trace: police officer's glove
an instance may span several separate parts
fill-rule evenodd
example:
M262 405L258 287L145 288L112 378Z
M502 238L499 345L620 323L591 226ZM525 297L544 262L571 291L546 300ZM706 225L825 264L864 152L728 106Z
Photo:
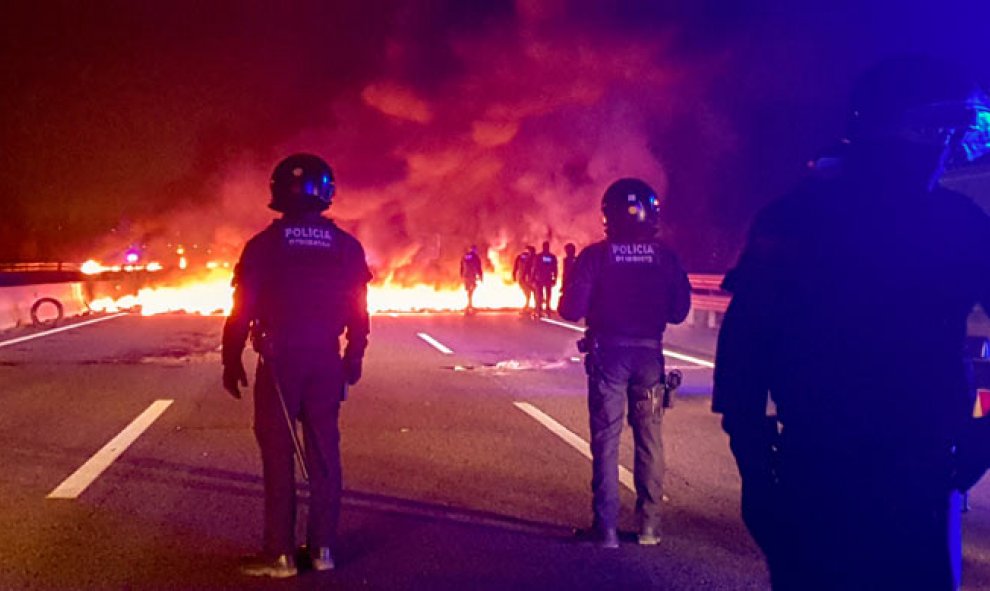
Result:
M247 387L248 383L245 369L240 359L229 362L224 365L222 380L224 389L232 396L236 399L242 398L239 386Z
M362 359L359 357L351 357L345 356L343 359L343 365L344 379L348 385L355 385L360 379L362 375Z

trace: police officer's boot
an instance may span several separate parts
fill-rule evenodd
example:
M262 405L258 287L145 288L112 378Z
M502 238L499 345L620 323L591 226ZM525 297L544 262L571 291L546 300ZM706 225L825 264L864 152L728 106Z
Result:
M620 545L618 533L615 528L606 528L599 531L600 537L597 544L602 548L609 549L617 549Z
M327 571L335 569L335 565L333 557L329 547L320 547L316 548L313 548L310 554L311 563L313 571Z
M651 546L658 545L660 541L660 535L658 529L652 526L643 526L638 535L637 541L639 545L646 546Z
M604 528L594 523L591 528L575 530L575 536L581 543L593 545L600 548L615 549L620 547L620 542L618 532L616 528Z
M294 576L298 573L294 557L289 554L282 554L275 557L267 557L262 555L249 557L243 562L240 569L243 574L250 576L266 576L276 578L286 578Z

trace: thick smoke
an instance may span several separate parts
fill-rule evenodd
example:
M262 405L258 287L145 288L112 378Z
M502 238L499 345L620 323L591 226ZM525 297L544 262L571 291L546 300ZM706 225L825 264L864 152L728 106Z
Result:
M196 249L200 258L230 259L267 220L267 178L274 163L289 153L308 150L325 156L337 171L340 192L330 214L365 243L379 281L454 283L459 255L471 244L497 249L503 266L525 245L549 240L557 253L568 240L584 245L602 236L598 200L606 185L619 176L640 176L658 188L664 201L664 233L694 271L723 271L731 263L752 213L801 177L805 160L841 135L845 97L855 74L885 55L905 51L939 52L985 70L983 41L972 23L984 22L989 6L982 0L948 0L935 7L907 11L892 0L840 0L808 7L772 0L759 10L716 0L495 0L479 3L458 0L254 3L232 1L147 3L105 0L83 3L46 0L15 3L0 23L0 127L5 155L0 161L0 258L67 260L116 255L131 245L147 245L150 256L172 255L178 243Z
M600 198L605 186L621 176L638 176L650 182L666 200L669 180L655 138L673 130L672 125L685 119L688 108L698 109L697 90L712 67L701 59L672 58L670 47L675 25L632 35L599 34L586 27L550 27L545 23L555 12L526 9L478 27L446 35L443 50L424 51L418 38L391 38L382 72L355 91L327 102L325 120L283 143L282 153L304 149L325 155L337 171L339 190L332 216L363 240L378 278L404 284L420 282L455 283L458 258L469 245L496 249L503 269L523 246L548 240L558 253L566 241L584 245L602 237ZM236 212L263 204L267 167L254 170L235 170L223 188L224 209ZM423 52L447 63L447 70L423 80L417 76ZM227 237L238 235L225 225L221 229Z

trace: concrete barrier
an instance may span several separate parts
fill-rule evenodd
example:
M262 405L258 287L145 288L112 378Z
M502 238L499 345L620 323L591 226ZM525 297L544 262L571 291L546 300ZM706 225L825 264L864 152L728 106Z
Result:
M32 314L40 322L55 321L61 314L66 317L80 314L88 310L85 284L80 282L4 287L0 289L0 330L33 323Z

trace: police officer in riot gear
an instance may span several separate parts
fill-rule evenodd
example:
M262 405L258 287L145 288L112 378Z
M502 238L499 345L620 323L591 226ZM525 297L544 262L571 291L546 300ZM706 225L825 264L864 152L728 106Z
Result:
M550 252L550 243L544 240L541 252L536 254L532 262L532 282L535 295L535 317L549 316L550 312L553 287L557 283L558 265L556 256Z
M467 295L467 306L464 313L469 314L474 312L473 299L473 295L478 285L483 279L484 272L481 258L477 251L477 247L473 244L462 258L460 264L460 274L463 281Z
M662 339L666 324L684 321L690 306L690 282L675 253L659 239L659 200L654 190L640 179L624 178L613 183L604 193L602 205L605 221L606 239L586 247L579 255L560 302L559 313L565 320L576 321L585 318L588 329L580 347L585 351L589 387L588 400L593 461L593 499L594 529L602 546L616 549L619 508L618 452L623 419L627 405L635 443L635 464L636 512L639 523L639 544L652 545L659 542L660 510L664 461L661 434L664 374Z
M886 61L864 74L854 89L848 137L827 174L816 174L758 213L736 267L725 277L724 288L733 294L719 337L714 380L713 410L722 416L742 478L742 516L766 556L774 590L955 589L959 583L959 538L954 489L966 489L985 471L988 439L974 445L970 400L962 355L967 317L975 303L990 304L990 218L967 198L937 186L946 164L971 158L988 149L988 104L979 89L952 65L927 57L904 57ZM776 416L768 416L768 399L774 402Z
M562 261L561 278L561 288L563 288L567 283L576 260L576 247L574 243L568 243L564 245L565 255Z
M223 329L223 387L237 399L247 380L241 357L249 332L260 355L254 388L254 429L261 452L264 478L264 542L262 554L243 566L245 574L278 577L294 576L296 500L293 456L296 421L301 422L305 443L305 468L311 482L306 546L314 570L331 570L342 491L338 420L346 385L360 380L369 327L365 288L371 277L360 242L320 214L330 206L335 188L332 170L321 158L308 154L295 154L278 163L272 175L270 208L283 215L247 242L234 274L234 307ZM341 357L339 338L346 330L346 346Z
M528 314L530 310L530 306L534 295L534 289L532 281L532 273L533 263L536 255L534 246L526 246L525 250L518 255L514 261L512 277L518 284L524 293L525 301L523 310L523 314Z

